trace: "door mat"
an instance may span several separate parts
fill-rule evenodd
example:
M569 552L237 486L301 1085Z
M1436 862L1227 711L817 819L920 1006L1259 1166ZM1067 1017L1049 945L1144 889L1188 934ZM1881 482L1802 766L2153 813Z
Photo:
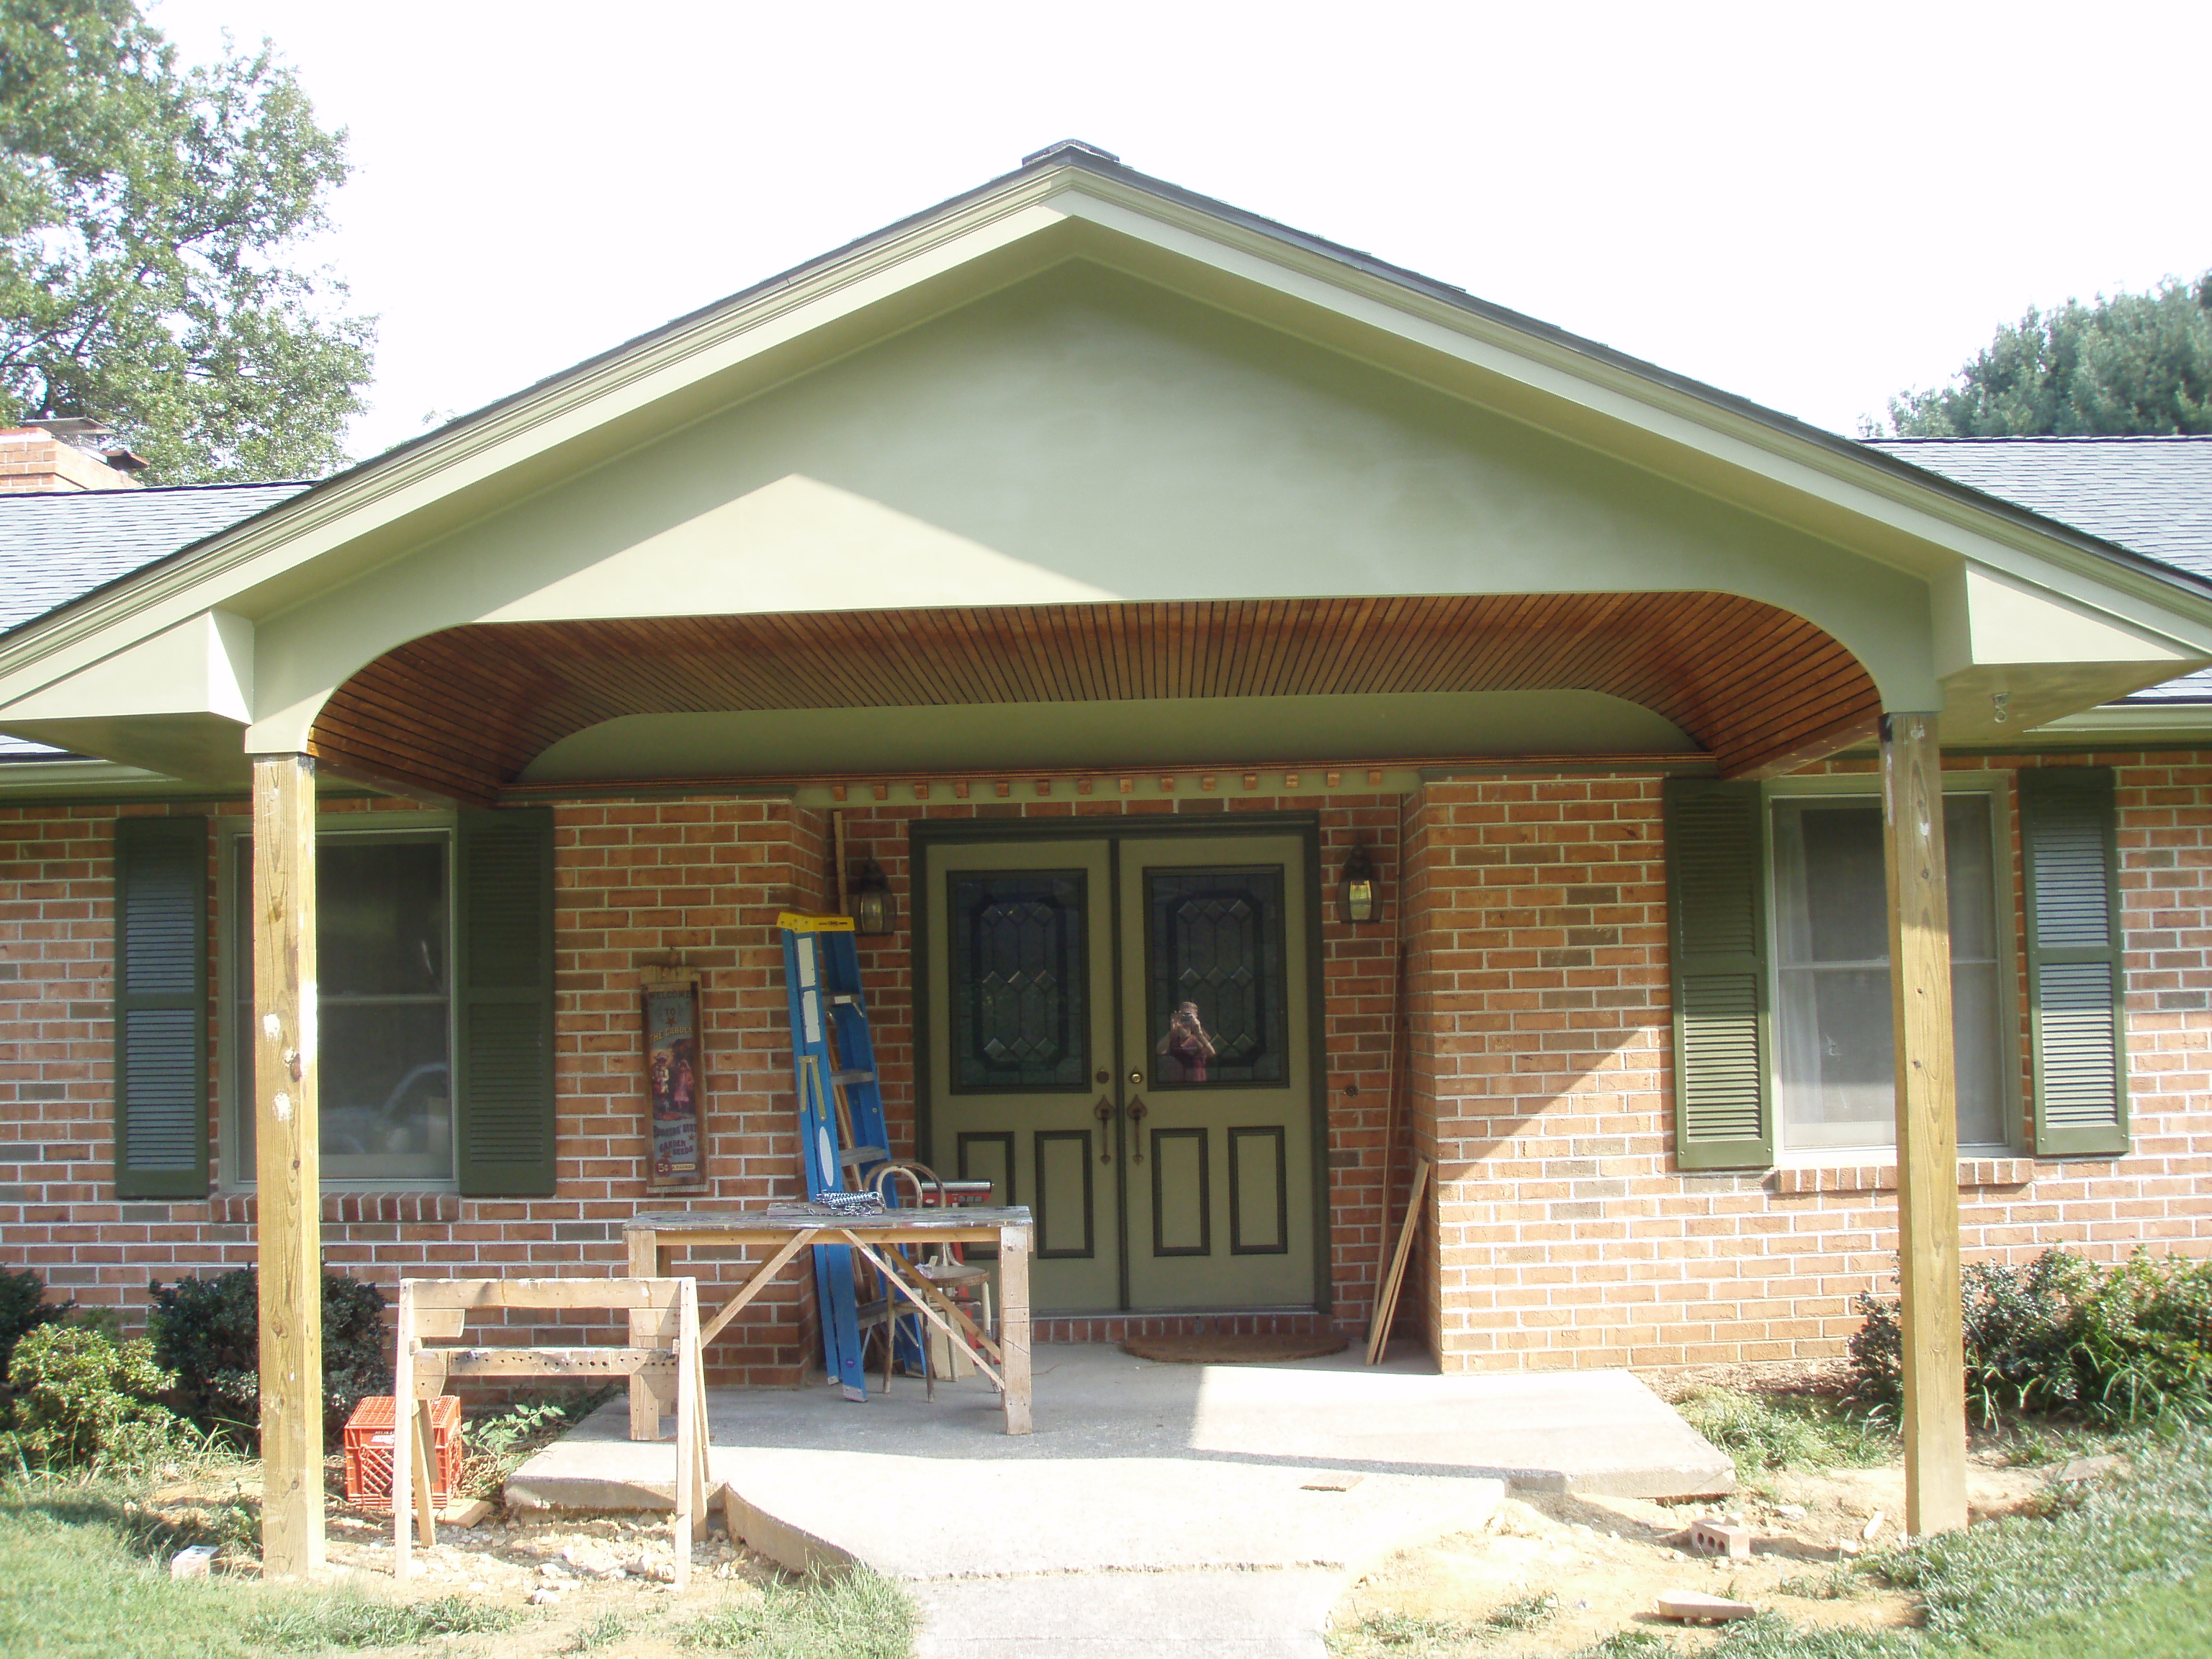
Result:
M1321 1357L1345 1351L1350 1340L1342 1334L1322 1333L1310 1334L1182 1334L1127 1338L1119 1345L1122 1352L1141 1359L1169 1364L1269 1364Z

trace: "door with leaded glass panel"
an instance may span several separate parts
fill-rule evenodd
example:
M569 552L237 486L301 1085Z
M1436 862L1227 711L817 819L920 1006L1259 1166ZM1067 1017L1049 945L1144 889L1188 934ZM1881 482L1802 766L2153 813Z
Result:
M950 844L932 848L925 898L929 1034L930 1146L925 1158L942 1174L993 1182L993 1203L1029 1206L1036 1220L1030 1296L1036 1309L1058 1312L1109 1311L1121 1306L1121 1240L1113 1065L1114 960L1109 848L1103 839Z
M1309 891L1300 835L1126 837L1117 843L1121 991L1121 1095L1129 1152L1126 1170L1129 1306L1139 1310L1312 1306L1316 1297L1314 1118L1307 974Z

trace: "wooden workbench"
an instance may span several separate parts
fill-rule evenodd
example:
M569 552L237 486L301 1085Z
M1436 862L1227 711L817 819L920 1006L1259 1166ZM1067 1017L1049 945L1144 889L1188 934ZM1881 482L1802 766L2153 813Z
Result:
M1032 1240L1031 1217L1028 1208L895 1209L868 1216L838 1217L794 1206L724 1212L695 1210L637 1214L623 1226L632 1276L661 1277L664 1250L703 1245L754 1245L773 1252L730 1299L702 1322L702 1341L708 1344L785 1267L811 1245L848 1244L867 1258L904 1297L954 1341L1000 1386L1008 1435L1028 1434L1031 1428L1028 1271ZM1000 1334L996 1342L977 1332L940 1294L884 1254L884 1246L949 1244L991 1244L998 1247ZM631 1438L658 1438L660 1406L651 1382L641 1375L631 1382Z

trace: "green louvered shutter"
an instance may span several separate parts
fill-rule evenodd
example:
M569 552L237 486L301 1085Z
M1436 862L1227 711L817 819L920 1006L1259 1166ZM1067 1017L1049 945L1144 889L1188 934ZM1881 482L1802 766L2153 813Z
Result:
M116 1190L123 1199L198 1199L208 1192L209 1133L207 932L209 826L205 817L130 817L117 820L114 842L115 945L113 1013Z
M2113 775L2109 768L2059 768L2025 769L2018 774L2024 859L2036 1152L2045 1156L2124 1154L2130 1147L2124 1048L2124 981Z
M1676 1163L1680 1170L1762 1168L1772 1164L1773 1139L1769 1070L1766 906L1761 790L1757 784L1670 779L1664 795L1674 1018Z
M546 1196L555 1192L553 824L550 809L462 811L457 829L457 1025L456 1129L460 1190L475 1196Z

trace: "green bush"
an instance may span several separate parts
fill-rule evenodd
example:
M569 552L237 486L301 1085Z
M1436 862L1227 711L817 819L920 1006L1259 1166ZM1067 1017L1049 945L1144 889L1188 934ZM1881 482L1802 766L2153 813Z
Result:
M76 1307L74 1302L49 1303L45 1300L46 1285L35 1271L0 1270L0 1383L10 1374L15 1349L20 1340L32 1331L63 1320Z
M174 1386L176 1376L155 1364L151 1344L141 1338L118 1345L105 1332L82 1327L47 1323L19 1340L8 1376L15 1401L12 1445L26 1464L49 1469L69 1470L137 1464L173 1448L181 1424L156 1397Z
M149 1328L158 1362L179 1374L177 1397L180 1410L204 1428L258 1431L259 1405L258 1276L250 1267L204 1279L182 1278L172 1287L152 1283ZM323 1377L326 1435L336 1435L362 1397L390 1393L392 1372L385 1354L384 1299L376 1288L337 1273L324 1276L322 1295Z
M2054 1248L2021 1269L1994 1263L1969 1264L1961 1275L1966 1384L1969 1409L1985 1426L2008 1414L2049 1413L2081 1416L2102 1423L2133 1423L2173 1413L2195 1417L2212 1416L2212 1263L2138 1250L2125 1262L2109 1269ZM1866 1322L1849 1344L1856 1401L1879 1408L1892 1407L1902 1395L1902 1348L1898 1303L1863 1294L1856 1304Z

